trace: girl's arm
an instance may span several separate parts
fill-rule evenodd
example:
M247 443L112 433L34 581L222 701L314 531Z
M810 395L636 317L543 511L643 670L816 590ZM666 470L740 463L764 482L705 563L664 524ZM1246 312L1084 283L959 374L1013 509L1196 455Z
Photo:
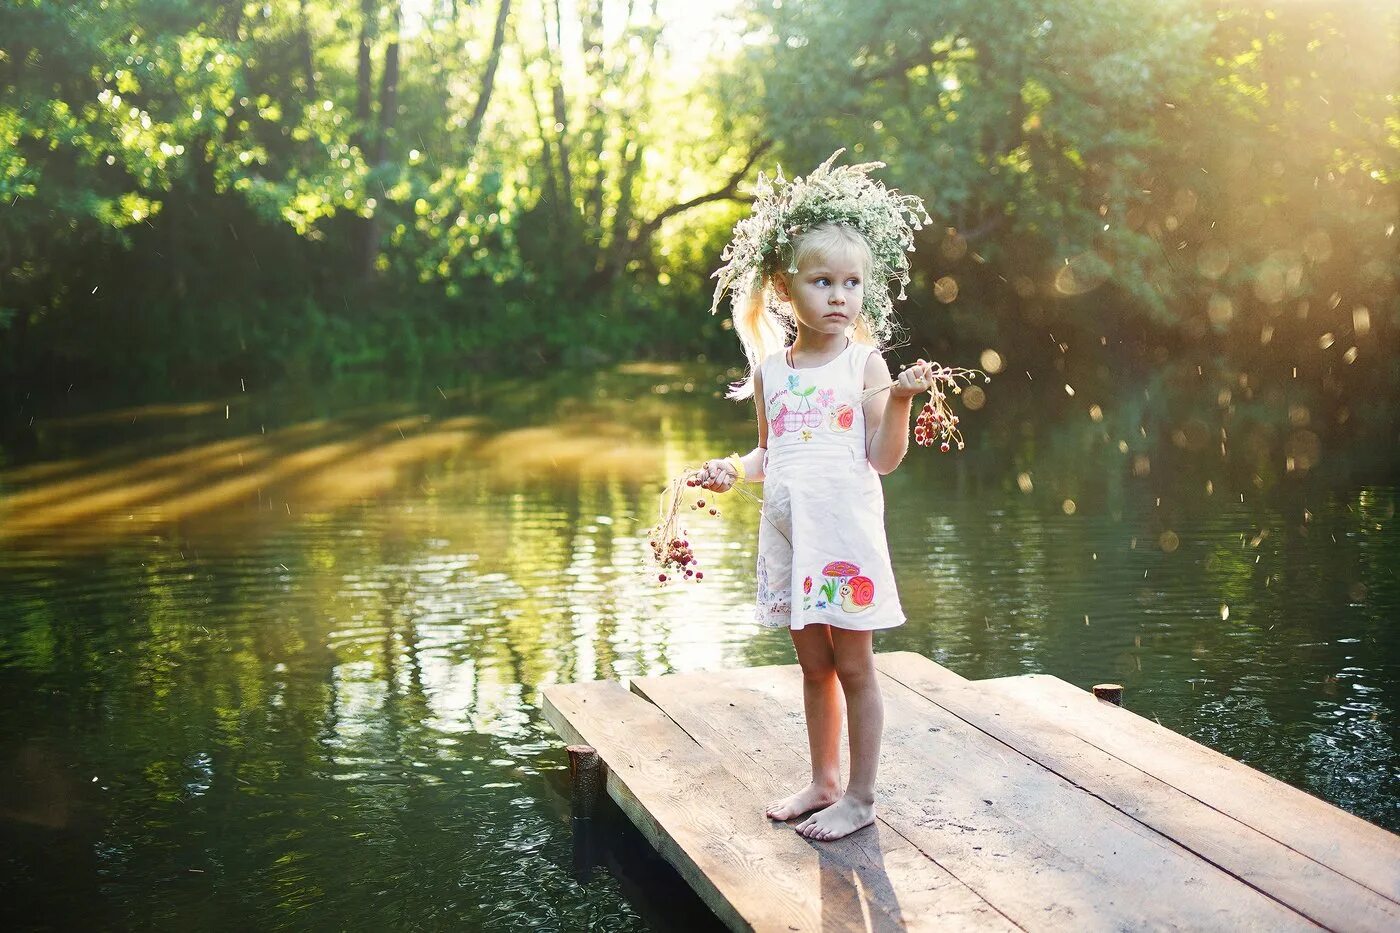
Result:
M907 452L909 432L909 420L913 397L931 386L931 365L920 359L915 365L903 371L894 385L887 391L877 393L864 403L863 412L865 417L867 458L873 468L882 475L892 472L900 463ZM877 351L868 355L864 373L864 388L891 383L890 371L881 353Z
M760 482L764 480L763 466L767 448L768 430L765 396L761 373L756 371L753 375L755 401L758 427L758 446L740 458L745 470L745 482ZM699 477L702 487L723 493L732 487L737 477L727 460L716 459L708 461L702 468Z

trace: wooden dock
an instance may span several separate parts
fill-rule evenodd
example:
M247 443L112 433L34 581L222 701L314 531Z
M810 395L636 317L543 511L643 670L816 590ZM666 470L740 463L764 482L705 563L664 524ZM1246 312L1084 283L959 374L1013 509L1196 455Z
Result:
M763 805L805 783L809 775L799 668L795 665L668 675L633 680L630 691L614 680L546 687L544 714L566 742L592 745L605 764L607 793L730 929L766 931L869 930L1400 930L1400 837L1048 674L970 681L915 653L877 653L886 713L875 824L837 842L814 842L763 816Z

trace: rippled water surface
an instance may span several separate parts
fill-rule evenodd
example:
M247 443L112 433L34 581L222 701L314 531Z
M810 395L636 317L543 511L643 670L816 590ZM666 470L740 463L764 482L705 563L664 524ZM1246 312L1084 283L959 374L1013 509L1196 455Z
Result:
M787 637L751 622L756 509L736 500L688 529L709 567L703 584L660 588L645 570L643 530L655 520L660 481L703 457L752 446L751 411L713 396L724 376L713 368L638 365L599 375L423 388L371 382L119 408L55 399L6 447L0 469L0 837L5 913L40 925L363 929L421 927L642 929L666 915L619 872L573 872L561 745L539 713L539 688L558 682L793 661ZM973 679L1045 671L1078 685L1121 681L1127 707L1391 829L1400 829L1400 765L1396 728L1400 539L1385 444L1322 449L1313 470L1288 471L1263 432L1230 422L1230 410L1145 409L1134 395L1044 405L993 384L963 422L969 448L954 456L916 448L885 484L891 546L909 624L877 636L877 650L916 650Z

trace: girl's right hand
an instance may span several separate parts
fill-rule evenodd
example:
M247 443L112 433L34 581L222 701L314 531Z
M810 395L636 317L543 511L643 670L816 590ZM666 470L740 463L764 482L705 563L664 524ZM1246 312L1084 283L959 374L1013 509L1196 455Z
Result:
M891 387L891 395L896 398L911 398L923 392L930 390L934 384L932 363L919 359L912 365L901 372Z
M719 493L727 492L734 484L737 479L737 475L732 465L725 459L713 459L706 462L698 473L697 478L701 487Z

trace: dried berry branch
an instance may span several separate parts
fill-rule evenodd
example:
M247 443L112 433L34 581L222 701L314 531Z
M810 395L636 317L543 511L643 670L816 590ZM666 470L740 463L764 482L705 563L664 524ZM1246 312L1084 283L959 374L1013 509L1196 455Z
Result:
M659 497L659 521L647 531L659 582L664 583L674 579L702 581L704 576L687 532L680 524L680 510L683 499L682 488L698 486L699 469L687 467L665 486ZM729 490L759 506L762 517L787 540L787 535L763 512L763 500L740 484ZM714 503L707 506L704 497L691 504L691 510L707 509L710 515L718 516L721 510Z
M936 439L940 441L941 452L948 452L954 442L960 451L966 445L958 428L959 417L953 413L947 402L947 394L961 394L962 388L957 380L962 379L970 385L974 380L975 375L981 375L986 383L990 383L990 376L978 369L939 366L935 361L933 365L933 386L929 389L930 399L922 408L916 420L914 431L915 442L922 446L931 446ZM895 385L895 380L885 385L866 390L859 398L860 405Z

